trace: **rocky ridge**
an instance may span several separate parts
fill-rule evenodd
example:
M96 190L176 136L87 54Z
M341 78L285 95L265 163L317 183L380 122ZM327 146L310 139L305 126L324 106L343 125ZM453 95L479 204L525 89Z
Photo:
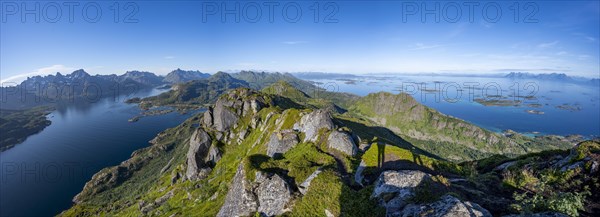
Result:
M468 162L460 165L434 158L418 155L410 149L405 149L389 143L394 140L388 137L372 138L354 135L365 128L325 109L297 108L282 107L273 100L275 96L239 87L222 95L204 113L196 116L175 129L161 133L149 148L134 153L131 159L118 166L103 170L93 178L76 198L76 206L61 215L68 216L85 216L101 212L110 215L187 216L199 215L218 216L324 216L484 216L512 214L520 211L508 211L509 203L516 201L508 195L496 190L491 186L502 186L495 177L499 172L472 171L484 162ZM563 154L556 158L553 165L562 165L567 172L594 168L595 152L577 152L566 160ZM127 196L117 193L124 186L139 186L140 190ZM512 165L506 165L498 171L511 171L524 165L519 159ZM485 168L496 168L507 161L485 163ZM383 154L383 167L374 166L379 154ZM485 200L484 195L498 196L494 201Z

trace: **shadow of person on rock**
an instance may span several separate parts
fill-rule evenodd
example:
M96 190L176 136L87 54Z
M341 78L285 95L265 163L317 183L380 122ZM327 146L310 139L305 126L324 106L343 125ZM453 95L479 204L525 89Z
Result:
M378 160L377 167L380 168L382 167L385 162L385 147L386 147L385 143L375 141L378 149Z

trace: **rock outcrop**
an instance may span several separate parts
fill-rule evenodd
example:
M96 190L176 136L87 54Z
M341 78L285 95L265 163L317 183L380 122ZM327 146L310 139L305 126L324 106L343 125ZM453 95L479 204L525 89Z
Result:
M292 191L288 183L280 176L276 174L257 172L255 182L249 182L246 180L244 168L243 164L240 164L237 170L225 199L225 203L221 208L217 215L218 217L241 216L248 216L257 212L264 216L271 216L280 215L284 213L288 204L292 197Z
M210 136L202 128L198 128L193 134L190 139L189 146L190 144L187 154L187 164L186 177L191 180L202 179L206 177L210 173L211 169L216 163L220 158L221 154L217 147L213 146L211 140Z
M236 173L230 186L223 205L217 215L217 217L245 216L248 216L256 212L258 206L256 197L252 191L248 190L249 184L245 177L245 173L243 164L240 164L237 169Z
M433 203L424 205L416 205L412 204L408 205L400 212L388 213L388 216L418 216L441 217L490 217L492 216L489 211L483 208L479 205L475 203L469 202L463 202L458 199L454 197L449 195L445 195L439 200Z
M273 157L277 155L281 155L283 154L298 144L299 140L297 134L290 130L284 130L280 132L274 132L271 136L269 141L267 145L267 155L271 157Z
M204 126L214 129L219 132L226 132L237 123L240 118L247 115L256 113L268 104L267 100L257 92L253 90L245 88L239 88L222 95L217 101L213 107L209 108L207 112L204 113L203 122Z
M415 189L421 185L425 181L429 181L431 175L420 171L412 170L403 170L399 171L386 171L381 174L375 183L375 188L371 197L378 199L381 205L386 208L386 216L425 216L440 217L445 216L484 217L491 217L490 212L479 205L471 202L463 202L453 196L445 195L437 201L429 204L409 204L409 199L415 195Z
M553 212L543 212L541 213L526 214L516 215L507 215L503 217L567 217L569 216L561 213Z
M429 179L430 175L420 171L414 170L402 170L398 171L386 171L381 174L380 175L375 183L375 187L371 196L371 198L376 198L382 206L386 208L386 213L394 213L399 211L407 204L407 200L414 195L414 189L421 184L424 179Z
M358 153L358 149L353 139L347 132L343 131L332 131L329 136L327 141L329 149L334 149L343 153L347 155L353 156L357 154Z
M325 129L330 130L334 128L334 126L330 112L326 110L316 110L312 112L303 116L300 121L293 126L293 129L305 133L304 143L308 141L313 142L317 141L318 133L320 129Z
M366 168L367 165L363 159L360 163L356 170L355 175L355 182L362 186L363 184L364 175L363 173Z
M287 205L291 198L291 191L289 186L286 181L277 174L273 174L259 173L256 180L259 184L256 190L256 194L258 201L258 212L263 216L271 216L280 215L284 213L285 206Z
M319 168L313 172L309 177L298 186L299 191L304 195L306 194L308 190L313 179L314 179L323 171L321 170L323 169Z

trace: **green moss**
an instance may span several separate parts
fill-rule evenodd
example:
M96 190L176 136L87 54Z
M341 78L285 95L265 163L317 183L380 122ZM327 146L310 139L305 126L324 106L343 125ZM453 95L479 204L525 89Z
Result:
M472 173L472 171L468 170L457 164L451 162L440 160L435 159L422 155L414 153L406 149L394 146L389 145L385 145L384 152L386 156L387 160L396 160L407 161L416 165L421 166L436 171L456 174L463 175ZM378 155L379 149L375 142L362 156L362 158L365 162L368 167L377 167L378 159ZM391 157L392 159L388 159Z
M325 216L325 210L330 211L333 215L338 216L342 214L345 216L382 216L386 213L381 207L377 206L376 202L370 199L370 195L373 189L370 186L359 191L355 191L343 184L342 180L337 176L335 172L330 170L326 170L321 173L312 181L309 189L306 194L295 203L291 213L286 213L285 216Z

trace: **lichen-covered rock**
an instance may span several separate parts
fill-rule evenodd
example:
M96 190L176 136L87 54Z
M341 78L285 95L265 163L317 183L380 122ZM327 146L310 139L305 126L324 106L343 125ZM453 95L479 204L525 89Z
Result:
M357 154L358 150L358 149L354 141L350 135L346 132L342 131L334 131L332 132L331 132L328 138L328 146L329 148L337 150L347 155L353 156Z
M496 171L504 171L510 167L516 164L516 161L511 161L504 163L500 165L493 169Z
M237 169L236 173L230 186L223 205L219 211L217 217L245 216L248 216L252 214L257 211L258 205L256 197L252 191L248 190L249 184L246 180L244 168L243 164L240 164Z
M591 164L590 170L590 174L594 174L598 172L599 170L599 163L597 161L593 161Z
M330 212L330 211L326 209L324 210L326 217L335 217L335 215Z
M576 163L566 165L561 168L560 170L561 172L565 172L571 170L573 170L577 168L582 168L584 166L584 162L582 161L578 161L580 162L574 162Z
M239 120L239 117L232 110L219 100L215 105L213 112L214 113L213 118L213 126L215 130L222 132L229 130L229 128Z
M293 126L293 129L304 133L305 135L304 142L310 141L311 142L315 142L317 139L318 133L320 129L325 129L330 130L334 128L334 125L331 116L330 112L323 110L316 110L312 112L303 116L300 121Z
M424 179L429 179L430 175L421 171L413 170L401 170L399 171L386 171L381 174L380 175L375 183L375 187L371 196L372 198L376 198L382 206L386 208L387 213L397 212L407 204L407 200L414 195L414 189L421 184Z
M435 202L430 204L420 205L416 205L412 204L408 205L400 212L396 212L388 213L389 216L416 216L439 217L490 217L492 216L489 211L483 208L479 205L475 203L469 202L463 202L458 199L454 197L449 195L445 195L439 200Z
M364 177L363 173L367 166L365 161L363 160L362 159L359 165L356 170L355 177L355 182L362 186L363 185L362 182L364 178Z
M514 215L507 215L503 217L567 217L569 216L561 213L555 212L543 212L541 213L526 214Z
M306 194L308 190L313 179L317 177L322 171L321 168L319 168L313 172L309 177L298 186L299 191L304 195Z
M214 106L210 108L204 113L203 122L204 126L208 127L220 132L226 132L236 124L241 117L257 113L261 109L269 104L265 98L257 92L253 90L245 88L238 88L223 95L218 99Z
M370 148L371 144L363 142L364 143L360 143L359 147L359 151L363 152L363 153L367 151Z
M271 136L267 146L267 155L271 157L273 157L276 155L281 155L283 154L298 144L299 140L297 135L294 132L290 131L282 131L280 132L274 132Z
M205 127L206 126L212 126L213 122L213 118L212 120L213 114L213 109L214 108L210 107L203 113L203 117L202 121Z
M257 176L257 180L256 180L259 184L255 192L258 200L258 212L263 216L271 216L280 215L284 213L284 209L290 200L292 192L289 186L285 180L276 174L263 174Z
M220 158L220 153L217 148L212 146L211 138L202 128L198 128L192 135L190 139L189 148L187 154L187 164L186 177L191 180L201 179L206 177L211 170L211 166L213 166Z

